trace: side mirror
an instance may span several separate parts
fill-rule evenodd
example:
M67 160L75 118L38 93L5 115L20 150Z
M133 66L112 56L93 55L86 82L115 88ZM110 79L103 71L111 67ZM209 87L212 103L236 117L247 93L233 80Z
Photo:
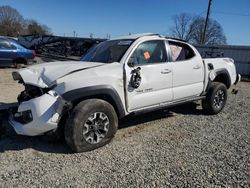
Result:
M129 61L128 62L128 66L130 67L134 67L135 65L135 58L134 57L130 57Z
M139 67L137 68L132 70L131 73L132 75L130 79L130 85L134 88L138 88L141 84L141 78L142 80L140 72L141 68Z

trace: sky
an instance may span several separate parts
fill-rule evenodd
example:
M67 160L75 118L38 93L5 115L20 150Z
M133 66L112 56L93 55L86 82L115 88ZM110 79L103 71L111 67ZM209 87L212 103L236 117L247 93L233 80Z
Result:
M135 33L146 33L150 32L164 34L166 35L170 33L170 29L173 24L173 16L184 12L194 15L206 16L206 12L208 4L208 0L104 0L31 0L0 0L0 6L4 5L8 5L18 10L25 19L34 19L43 24L47 25L55 35L70 36L74 36L74 30L78 37L88 37L92 32L94 37L104 38L110 33L111 38ZM227 39L228 44L239 45L250 45L250 0L212 0L211 13L210 17L218 21L222 26Z

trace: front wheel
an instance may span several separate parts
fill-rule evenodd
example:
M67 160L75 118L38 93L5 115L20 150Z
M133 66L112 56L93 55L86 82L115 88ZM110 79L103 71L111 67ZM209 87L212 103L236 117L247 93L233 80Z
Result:
M212 115L217 114L223 109L226 103L227 99L227 89L225 85L225 84L217 82L213 82L208 92L206 97L202 102L202 106L205 113L210 114Z
M112 105L107 102L103 100L97 99L91 99L80 102L74 109L71 114L66 123L65 128L65 139L67 143L74 152L81 152L93 150L100 147L105 145L111 141L115 134L117 130L118 126L118 119L115 111Z

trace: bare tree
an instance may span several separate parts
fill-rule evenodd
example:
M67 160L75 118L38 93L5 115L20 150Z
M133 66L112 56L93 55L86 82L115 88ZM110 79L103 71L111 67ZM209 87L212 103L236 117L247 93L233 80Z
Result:
M24 27L25 23L24 19L20 13L15 9L9 6L0 6L0 35L9 36L17 36L24 33Z
M27 25L26 34L39 34L41 35L50 34L50 28L48 26L39 24L36 20L27 20L26 23Z
M174 37L185 40L191 42L195 44L202 44L202 35L204 27L205 21L206 20L202 17L198 16L192 16L188 14L184 13L175 16L173 20L174 21L174 25L171 29L171 35ZM209 20L208 25L205 37L205 44L226 44L226 37L221 26L216 20L210 19Z
M25 34L50 34L51 32L50 28L48 26L44 25L41 24L34 20L25 20L21 14L15 9L9 6L0 6L0 35L7 36L17 37L17 36Z
M204 44L226 44L226 37L221 26L216 20L210 19L209 19L207 28L204 40ZM202 44L202 37L205 21L206 20L202 17L196 16L193 21L190 27L192 27L192 34L191 41L196 44Z
M186 13L183 13L179 15L176 15L173 17L174 25L171 29L171 34L172 36L180 39L189 41L191 39L192 31L191 25L193 20L192 16Z

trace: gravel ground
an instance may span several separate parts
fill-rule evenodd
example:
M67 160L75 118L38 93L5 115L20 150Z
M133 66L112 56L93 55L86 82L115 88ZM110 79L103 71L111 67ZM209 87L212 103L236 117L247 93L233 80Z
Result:
M207 116L201 113L201 108L194 103L174 108L169 111L158 111L134 117L127 118L120 122L120 127L115 138L109 145L88 153L72 154L64 143L46 141L41 137L25 137L16 135L10 128L0 140L0 187L177 187L250 187L250 144L250 83L240 83L238 95L229 94L228 102L223 112L214 116ZM22 89L8 77L10 70L0 70L0 76L7 75L4 82L0 82L1 87L0 102L14 102L18 91Z

